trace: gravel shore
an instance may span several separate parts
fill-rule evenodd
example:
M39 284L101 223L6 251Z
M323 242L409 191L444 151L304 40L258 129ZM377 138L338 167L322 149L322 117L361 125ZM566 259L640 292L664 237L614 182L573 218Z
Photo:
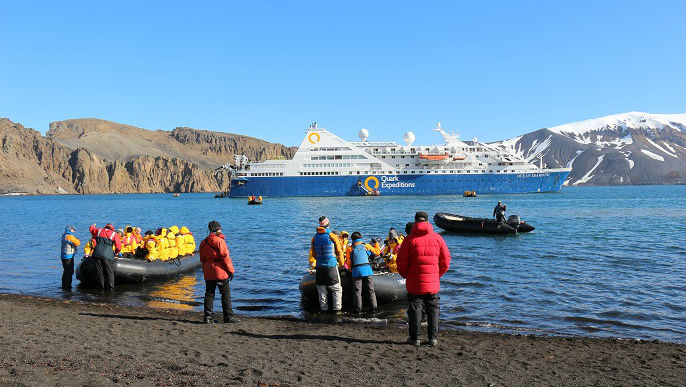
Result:
M590 338L541 337L461 331L442 331L438 347L414 347L403 343L407 336L407 328L396 325L368 325L356 323L318 323L289 318L250 318L241 316L236 324L201 324L201 313L87 303L0 293L0 386L158 385L347 386L355 385L364 386L559 386L686 386L686 345L672 343Z

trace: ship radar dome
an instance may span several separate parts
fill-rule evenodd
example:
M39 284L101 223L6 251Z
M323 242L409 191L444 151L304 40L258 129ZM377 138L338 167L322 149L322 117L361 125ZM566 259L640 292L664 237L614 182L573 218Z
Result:
M411 144L415 141L415 137L414 133L410 132L406 132L404 135L403 139L407 146L411 146Z
M368 130L363 128L358 132L358 137L362 140L360 141L366 142L368 137L369 137L369 132Z

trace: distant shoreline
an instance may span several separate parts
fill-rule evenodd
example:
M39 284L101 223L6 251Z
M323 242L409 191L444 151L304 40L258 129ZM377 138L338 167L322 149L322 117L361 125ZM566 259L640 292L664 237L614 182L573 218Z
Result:
M289 318L257 318L241 316L238 324L201 324L201 313L91 303L0 293L0 310L3 316L0 345L0 385L105 385L124 384L147 385L343 385L525 385L529 386L560 385L647 385L680 386L686 384L686 345L665 342L574 337L544 337L448 330L440 333L438 348L414 347L403 343L407 335L406 327L393 324L385 326L350 323L318 323ZM359 367L360 359L364 359L365 367Z
M12 192L0 194L0 197L39 196L76 196L99 195L122 195L145 194L210 194L222 192L223 191L204 191L202 192L137 192L115 193L69 193L61 194L57 193L45 194L21 192ZM686 185L686 181L682 183L658 184L642 184L620 185L583 185L573 186L563 185L561 189L570 188L599 187L639 187L654 186L658 187L669 186L682 186ZM498 194L484 193L481 195L500 195ZM386 195L389 196L407 196L405 195ZM545 193L530 193L533 194L547 194ZM418 196L426 196L424 195L415 195ZM436 195L440 197L444 195Z

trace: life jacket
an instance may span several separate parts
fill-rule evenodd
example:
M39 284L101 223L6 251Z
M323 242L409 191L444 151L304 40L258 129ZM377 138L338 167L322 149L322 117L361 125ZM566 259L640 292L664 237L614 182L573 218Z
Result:
M147 251L145 258L150 261L157 260L159 258L157 246L158 242L155 236L144 237L143 241L145 248Z
M69 259L73 258L76 252L76 246L78 246L78 238L77 240L69 230L63 234L61 241L61 259Z
M353 240L352 250L350 256L352 277L364 277L374 275L369 262L369 255L368 250L364 243L359 239Z
M95 237L95 246L93 250L92 257L114 259L115 238L116 232L112 230L105 228L101 228L97 233Z
M337 267L338 264L335 253L335 244L330 238L329 234L325 228L319 227L312 241L313 250L315 254L316 264L317 267Z

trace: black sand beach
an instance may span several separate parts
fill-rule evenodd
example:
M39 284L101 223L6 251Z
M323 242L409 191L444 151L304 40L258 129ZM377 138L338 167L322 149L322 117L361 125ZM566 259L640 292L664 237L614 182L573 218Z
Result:
M197 313L86 303L0 293L0 311L3 317L0 323L0 385L24 386L47 385L222 385L299 386L322 385L338 386L361 385L367 386L416 385L447 386L594 386L686 386L686 345L672 343L590 338L539 337L460 331L443 331L437 348L423 346L418 348L403 344L408 332L401 325L371 326L351 323L333 324L312 323L290 318L241 318L237 324L200 324L201 315Z

